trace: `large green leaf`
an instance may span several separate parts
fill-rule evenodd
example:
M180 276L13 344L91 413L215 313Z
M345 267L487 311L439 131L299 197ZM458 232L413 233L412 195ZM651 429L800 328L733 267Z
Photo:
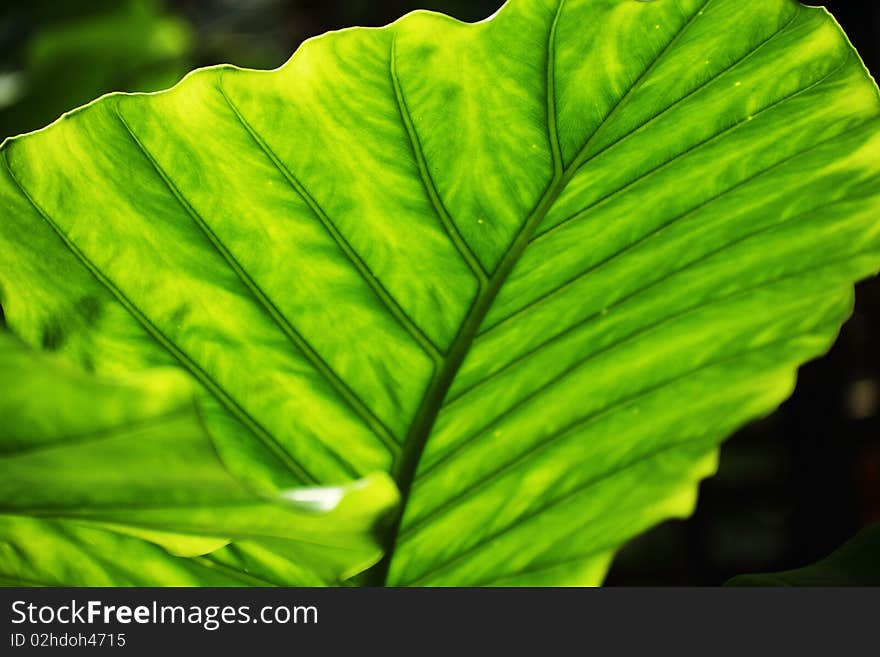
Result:
M727 586L880 586L880 522L863 529L831 554L818 562L797 569L775 573L768 573L738 576L728 581Z
M797 365L826 351L851 308L853 282L880 269L880 111L877 90L833 18L790 0L511 0L490 20L471 25L419 11L384 29L352 29L311 40L279 71L258 72L222 67L196 72L167 94L105 97L40 132L7 142L0 180L0 281L8 324L23 339L101 373L175 364L199 383L207 422L225 462L252 485L266 489L356 478L381 468L392 472L404 495L403 523L387 537L393 553L374 577L392 584L590 584L599 582L618 545L663 518L690 513L699 479L713 472L717 444L744 422L769 412L792 391Z
M396 504L396 489L383 472L347 486L280 491L271 497L255 495L238 483L221 463L199 419L190 382L176 370L148 372L124 381L104 381L75 371L41 354L34 354L5 332L0 334L0 473L0 578L8 581L76 585L117 584L164 585L274 582L292 584L338 583L376 562L383 552L377 537L378 524ZM270 549L277 554L274 564L261 563L259 555Z

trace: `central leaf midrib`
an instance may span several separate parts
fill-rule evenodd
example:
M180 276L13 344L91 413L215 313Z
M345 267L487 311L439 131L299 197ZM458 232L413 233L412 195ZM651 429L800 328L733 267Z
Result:
M563 162L562 149L559 137L555 87L556 35L565 0L560 0L552 22L548 37L546 75L546 92L547 133L553 164L553 174L547 187L534 209L528 216L494 272L478 293L442 363L428 387L404 442L403 450L395 465L392 473L400 491L401 499L399 512L389 532L386 553L383 559L374 569L370 578L376 584L385 584L418 465L445 398L488 313L501 289L528 246L535 232L577 171L588 161L590 150L599 140L612 120L702 12L711 0L706 0L682 25L610 109L567 166Z

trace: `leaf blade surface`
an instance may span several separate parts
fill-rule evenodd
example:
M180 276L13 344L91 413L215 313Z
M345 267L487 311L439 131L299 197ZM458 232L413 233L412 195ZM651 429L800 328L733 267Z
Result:
M76 361L101 369L177 364L201 384L207 421L225 460L253 485L267 488L352 479L381 468L393 473L407 502L387 577L388 584L597 584L616 546L662 518L689 514L698 481L713 471L715 445L742 424L769 412L790 393L798 365L825 352L851 309L852 283L878 270L878 100L876 87L828 13L791 2L511 0L490 20L470 25L419 11L386 28L345 30L310 41L279 71L256 72L224 67L199 71L170 93L106 98L40 134L8 143L2 194L9 221L0 240L21 261L0 271L9 326L33 344L61 326L63 339L48 341ZM36 243L48 254L22 253ZM84 298L101 312L83 313Z

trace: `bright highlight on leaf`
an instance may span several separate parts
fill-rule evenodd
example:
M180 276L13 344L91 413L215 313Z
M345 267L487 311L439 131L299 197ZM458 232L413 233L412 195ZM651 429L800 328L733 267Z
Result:
M617 547L662 519L691 513L699 480L714 471L717 444L742 424L772 411L792 390L798 365L826 351L851 309L853 283L880 270L880 101L876 87L832 17L791 0L510 0L492 19L473 25L418 11L383 29L350 29L311 40L281 69L264 73L221 66L196 72L168 93L106 96L42 131L6 142L0 181L0 284L8 327L25 341L102 376L174 366L195 385L207 428L232 473L259 491L343 483L384 469L402 491L402 521L384 537L388 552L371 581L396 585L544 585L600 583Z

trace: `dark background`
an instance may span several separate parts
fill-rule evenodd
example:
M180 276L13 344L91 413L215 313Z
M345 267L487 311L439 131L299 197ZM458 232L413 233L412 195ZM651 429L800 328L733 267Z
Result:
M869 522L880 521L880 280L859 285L855 312L829 355L804 367L795 394L776 414L741 431L723 446L719 475L703 483L698 509L690 520L667 522L633 542L619 554L608 580L611 585L716 585L734 574L794 568L821 558ZM500 6L501 0L162 0L4 0L0 15L0 138L42 127L64 112L112 90L149 91L168 87L193 67L226 62L249 67L272 68L284 62L304 38L351 25L384 25L416 7L443 11L464 20L484 19ZM877 3L848 1L823 3L841 23L872 72L880 71L880 7Z

